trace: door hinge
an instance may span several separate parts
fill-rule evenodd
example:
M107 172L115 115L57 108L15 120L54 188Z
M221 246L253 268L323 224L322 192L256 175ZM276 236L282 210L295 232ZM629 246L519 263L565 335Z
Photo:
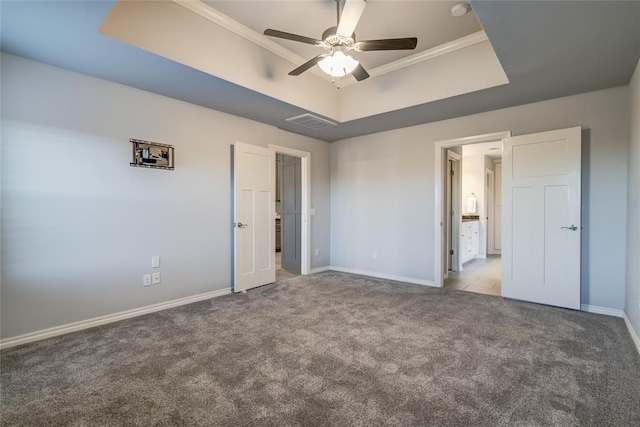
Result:
M450 255L454 255L454 250L450 250Z
M452 176L454 176L454 171L455 170L451 169L450 174Z

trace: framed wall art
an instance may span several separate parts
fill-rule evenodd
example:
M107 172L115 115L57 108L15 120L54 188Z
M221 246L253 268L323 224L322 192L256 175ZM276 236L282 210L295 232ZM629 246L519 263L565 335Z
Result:
M174 168L174 146L171 145L136 139L131 138L130 141L132 145L132 159L130 166L164 169L173 170Z

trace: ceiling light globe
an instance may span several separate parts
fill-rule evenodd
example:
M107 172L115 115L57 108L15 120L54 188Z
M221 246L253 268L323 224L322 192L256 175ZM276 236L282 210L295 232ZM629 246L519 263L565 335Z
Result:
M356 59L349 55L345 55L342 51L336 51L331 55L326 57L317 63L322 71L334 77L342 77L352 72L359 64L359 63Z

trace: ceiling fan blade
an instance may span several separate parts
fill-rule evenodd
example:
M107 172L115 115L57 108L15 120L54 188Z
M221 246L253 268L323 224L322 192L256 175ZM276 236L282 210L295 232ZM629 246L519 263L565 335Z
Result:
M317 56L306 62L297 68L288 73L289 75L293 76L297 76L316 65L322 59L328 55L326 54L322 54Z
M369 40L357 42L355 45L355 49L359 51L371 51L394 50L413 50L417 45L417 38L412 37L410 38L387 39L375 40Z
M370 76L367 71L363 68L361 64L359 64L352 72L352 74L357 81L361 81L368 78Z
M367 2L364 0L346 0L345 4L341 13L336 33L343 37L351 37L361 17Z
M267 29L264 31L264 35L285 39L304 43L319 46L322 42L319 40L307 37L285 32L280 31L271 29Z

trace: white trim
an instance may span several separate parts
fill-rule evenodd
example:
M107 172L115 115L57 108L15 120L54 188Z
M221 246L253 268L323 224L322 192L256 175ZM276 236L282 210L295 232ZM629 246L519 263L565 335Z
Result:
M487 168L485 168L485 179L490 179L491 183L491 192L485 191L485 218L488 217L488 219L485 230L485 258L489 255L495 254L494 247L494 231L495 193L495 171ZM485 182L486 187L487 182ZM488 190L488 188L484 189Z
M330 266L330 269L334 271L342 272L360 275L391 280L433 287L436 286L434 282L426 280L388 274L369 271L336 266Z
M106 324L163 310L221 296L231 294L231 288L227 288L186 297L116 313L54 327L14 337L7 338L0 340L0 349L4 349L61 335L86 329Z
M638 334L634 329L629 319L624 311L623 312L623 318L629 331L629 332L638 352L640 353L640 338Z
M203 17L284 59L296 65L302 64L307 60L258 32L233 19L201 1L197 0L171 0L175 3ZM372 78L413 65L474 45L488 40L486 33L482 30L477 32L395 61L380 66L367 71ZM328 81L333 79L315 67L310 70L314 75ZM343 87L356 83L356 79L350 78L340 83Z
M503 131L487 134L465 137L441 141L435 143L435 154L434 158L435 164L435 196L434 247L434 286L439 287L443 287L443 255L442 251L443 243L443 200L443 161L444 157L443 153L444 149L457 146L471 144L500 140L511 136L511 131Z
M310 270L310 274L320 273L322 272L329 271L331 270L330 266L322 266L324 267L319 267L313 268Z
M585 304L581 304L580 309L581 311L598 314L606 315L615 317L622 318L624 313L623 310L615 309L610 308Z
M494 230L492 233L492 254L501 255L501 249L496 249L495 240L495 229L496 226L495 221L496 201L495 197L496 191L496 184L495 173L497 164L500 164L502 168L502 158L497 159L493 159L494 173L494 184L493 188L494 194L494 199L492 208L494 213L493 218L492 226ZM502 191L502 182L500 182L501 186L501 193ZM501 209L503 204L500 204Z
M452 248L455 252L455 260L458 262L453 271L460 272L463 270L462 264L462 254L460 248L460 222L462 218L461 196L462 192L462 155L450 150L446 150L447 161L454 160L457 164L457 173L451 181L451 185L455 190L456 199L451 201L451 206L454 211L458 213L456 220L451 224L447 224L451 231L452 235L451 244L451 248L446 247L449 245L443 245L443 258L448 259L449 255L448 250ZM448 272L445 267L444 279L448 278ZM447 212L443 219L449 220L449 215ZM450 173L448 162L447 164L447 173ZM448 176L446 182L450 182ZM447 194L447 205L449 191ZM443 231L447 232L450 230L446 229ZM449 241L448 238L444 241ZM447 265L450 263L447 260Z
M367 71L371 77L375 77L429 60L433 59L438 57L488 40L488 37L483 30L477 32L426 50L377 67ZM342 87L348 86L357 82L355 79L350 79L341 84Z
M273 150L277 153L288 155L301 158L301 188L302 192L301 197L301 202L302 218L303 224L301 224L301 274L304 275L310 274L311 270L311 219L310 215L311 203L311 173L310 169L311 163L311 153L287 147L269 144L269 149Z

